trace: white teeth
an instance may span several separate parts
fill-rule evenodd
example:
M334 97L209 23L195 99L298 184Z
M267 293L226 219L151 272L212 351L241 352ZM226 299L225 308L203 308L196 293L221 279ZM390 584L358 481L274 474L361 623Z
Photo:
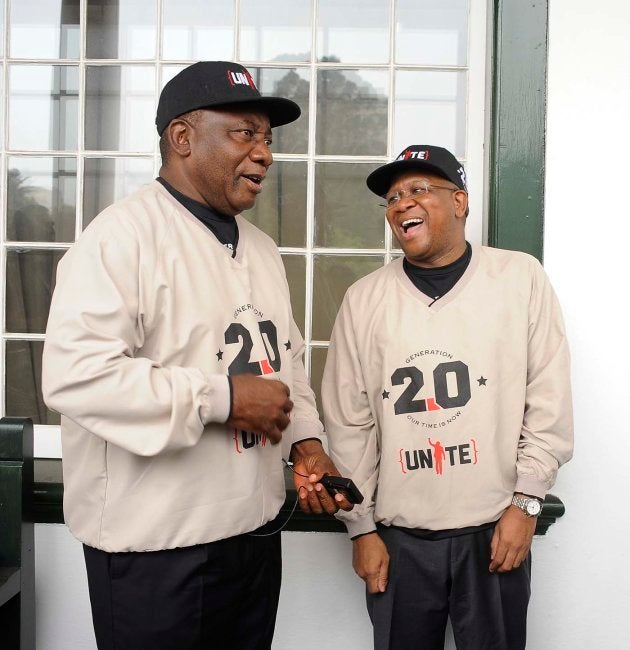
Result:
M401 226L405 232L413 225L422 224L424 220L417 218L413 218L405 220L401 224Z

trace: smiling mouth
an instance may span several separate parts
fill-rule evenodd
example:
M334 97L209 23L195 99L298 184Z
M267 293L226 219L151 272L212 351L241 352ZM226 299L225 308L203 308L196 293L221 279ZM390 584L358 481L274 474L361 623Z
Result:
M420 225L424 223L424 220L419 218L412 218L404 220L400 225L401 230L402 229L405 234L412 228Z

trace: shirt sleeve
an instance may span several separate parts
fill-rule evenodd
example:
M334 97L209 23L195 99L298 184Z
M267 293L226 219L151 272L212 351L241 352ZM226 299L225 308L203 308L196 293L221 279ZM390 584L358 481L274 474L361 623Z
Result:
M517 480L515 491L543 498L555 482L558 468L571 458L573 450L573 425L569 351L560 307L556 296L542 267L536 262L533 280L529 314L528 364L524 417L517 455Z
M352 479L364 496L364 501L349 512L339 512L336 516L344 522L351 537L370 532L376 529L374 518L375 493L378 479L380 454L375 420L370 405L358 352L350 307L347 294L336 320L331 339L322 384L322 401L331 457L341 474Z
M292 358L292 373L293 383L291 393L291 399L295 403L291 417L292 422L290 444L286 447L288 456L292 444L308 438L314 438L321 439L323 428L317 411L314 394L307 379L303 363L303 356L305 347L304 342L298 328L293 319L291 319L291 328L290 339Z
M140 303L140 244L132 226L114 216L103 224L94 224L61 260L57 274L57 282L51 305L44 348L42 382L44 398L47 405L103 439L140 456L149 456L196 445L207 422L225 422L229 413L229 387L227 377L207 374L195 367L164 366L139 354L144 340L143 316Z

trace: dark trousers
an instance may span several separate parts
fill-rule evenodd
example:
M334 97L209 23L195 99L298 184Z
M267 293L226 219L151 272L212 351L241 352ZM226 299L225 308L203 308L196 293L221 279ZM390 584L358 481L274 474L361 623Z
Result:
M280 532L269 536L258 537L243 535L202 545L170 550L136 553L108 553L86 546L84 550L95 634L99 650L268 650L271 646L280 591L281 573L281 549Z
M524 650L526 641L526 620L530 589L531 555L519 568L507 573L490 573L488 569L492 528L469 534L440 540L421 539L394 528L378 529L390 555L389 582L385 594L367 594L368 611L374 627L374 650L443 650L447 620L450 615L457 650Z

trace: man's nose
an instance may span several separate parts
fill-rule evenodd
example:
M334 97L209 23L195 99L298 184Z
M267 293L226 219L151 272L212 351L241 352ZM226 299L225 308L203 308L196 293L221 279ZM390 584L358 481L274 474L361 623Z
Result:
M273 162L273 156L270 148L268 144L263 140L257 141L250 154L250 158L254 161L262 164L266 167L269 167Z

